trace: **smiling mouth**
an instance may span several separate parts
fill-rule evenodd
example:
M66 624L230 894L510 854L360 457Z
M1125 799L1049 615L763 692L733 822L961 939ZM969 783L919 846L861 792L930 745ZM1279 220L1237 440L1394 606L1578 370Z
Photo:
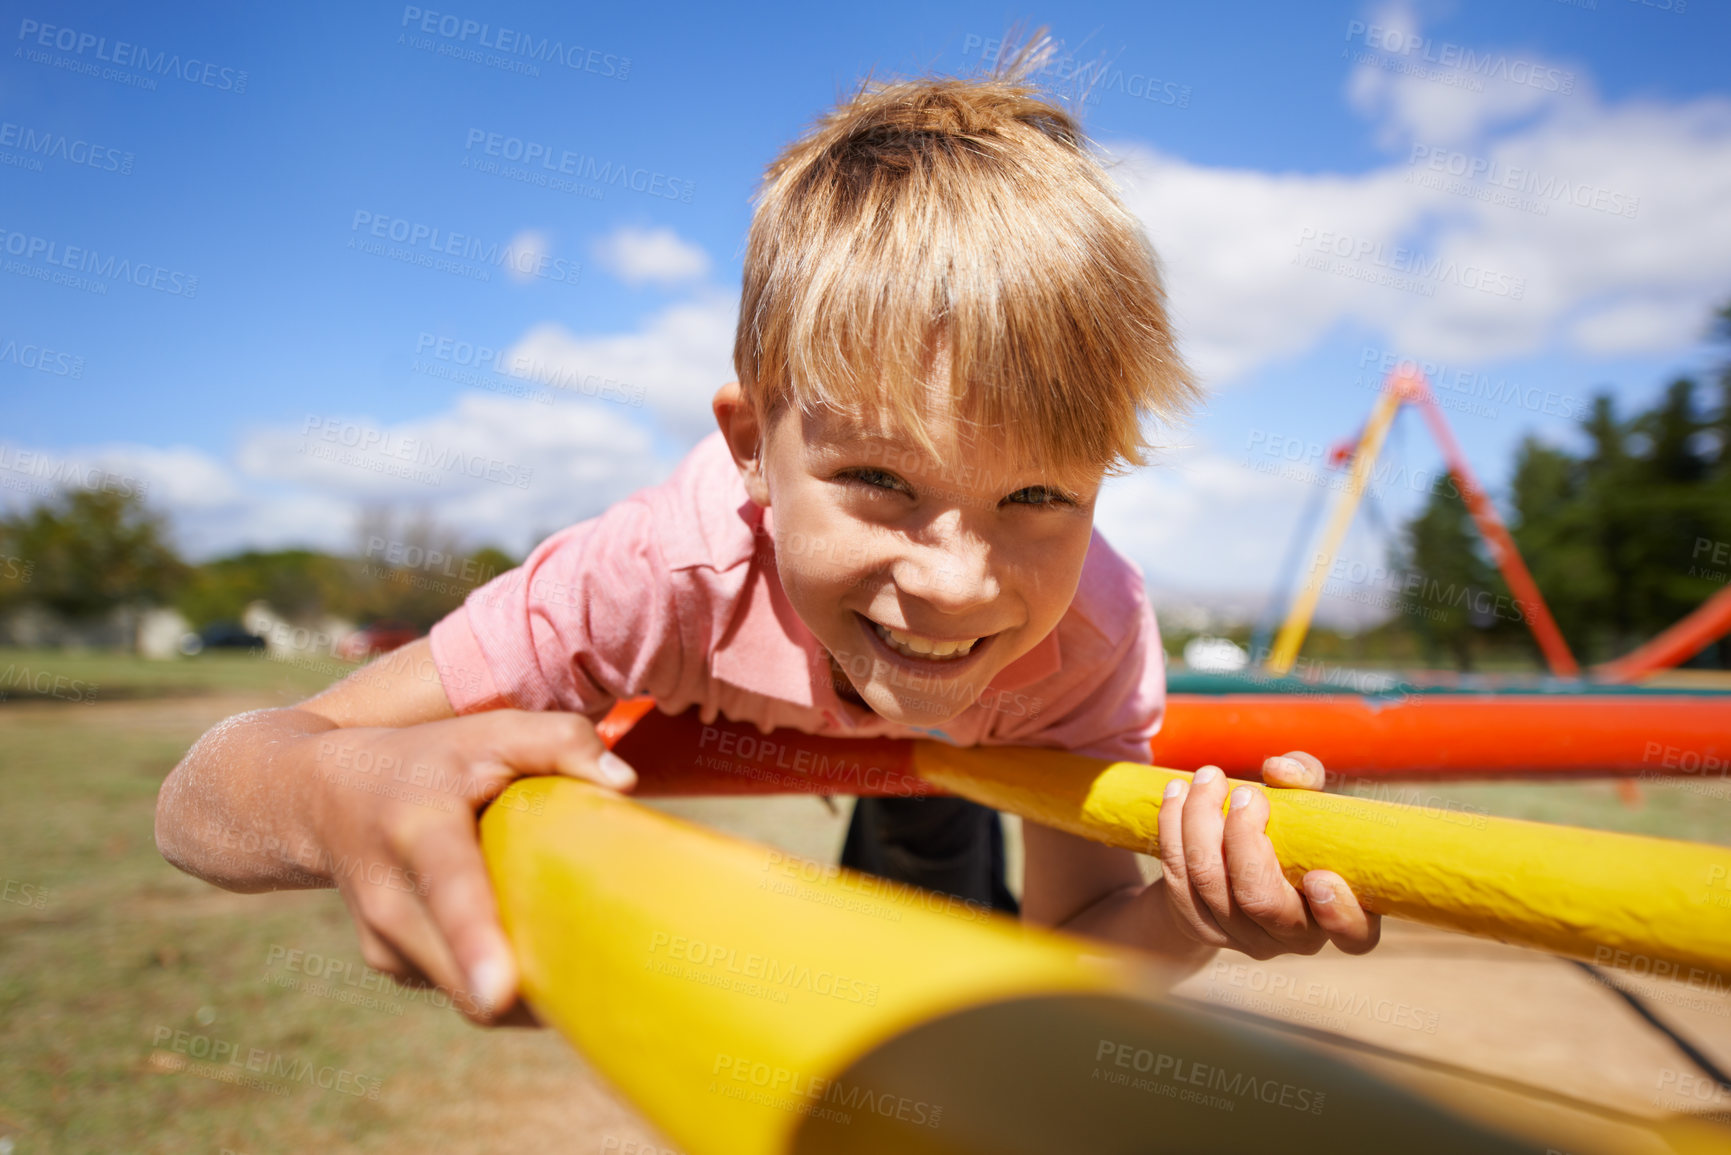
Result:
M955 661L966 657L982 638L978 637L960 640L943 640L894 629L866 617L873 630L889 649L901 655L918 660L935 661Z

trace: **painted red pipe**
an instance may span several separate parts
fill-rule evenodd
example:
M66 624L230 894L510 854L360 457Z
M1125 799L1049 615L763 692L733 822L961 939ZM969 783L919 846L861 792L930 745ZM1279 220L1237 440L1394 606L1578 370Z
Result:
M1236 777L1256 778L1266 756L1298 749L1313 753L1333 773L1351 777L1492 779L1620 775L1693 776L1723 779L1731 792L1731 696L1618 696L1418 695L1396 702L1350 695L1178 695L1170 696L1166 723L1151 745L1151 763L1182 770L1215 763ZM910 743L895 739L838 739L782 730L763 735L755 726L728 722L702 723L695 711L669 717L633 701L619 704L602 729L617 751L640 772L640 795L815 793L912 796L939 792L912 773Z
M1331 772L1364 777L1540 778L1555 775L1711 774L1731 782L1731 695L1640 696L1413 695L1394 702L1352 695L1328 696L1230 694L1170 696L1165 724L1152 743L1155 764L1186 770L1211 761L1233 775L1253 777L1267 755L1302 749L1318 757Z
M1594 674L1602 680L1617 683L1629 683L1655 672L1677 666L1731 630L1731 587L1727 587L1664 632L1630 653L1594 668Z

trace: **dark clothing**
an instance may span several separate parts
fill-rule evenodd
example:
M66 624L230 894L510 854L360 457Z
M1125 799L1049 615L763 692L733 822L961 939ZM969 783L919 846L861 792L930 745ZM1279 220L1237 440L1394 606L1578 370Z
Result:
M1019 904L1006 885L1003 827L997 811L964 799L941 796L925 798L861 797L855 803L841 857L841 866L946 894L1013 915L1019 913Z

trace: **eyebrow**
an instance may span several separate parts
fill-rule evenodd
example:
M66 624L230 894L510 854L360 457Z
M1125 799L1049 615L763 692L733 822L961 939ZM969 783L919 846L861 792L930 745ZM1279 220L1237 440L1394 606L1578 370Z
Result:
M963 462L953 465L930 455L907 439L903 439L853 426L831 435L828 430L817 444L819 449L839 453L875 447L887 447L902 455L912 452L923 458L925 463L945 472L957 469L969 474L988 477L1008 485L1023 475L1012 472L994 474L986 467ZM1060 468L1049 471L1044 476L1009 490L1014 493L1027 488L1046 487L1075 499L1089 486ZM1093 479L1095 483L1103 481L1104 477Z

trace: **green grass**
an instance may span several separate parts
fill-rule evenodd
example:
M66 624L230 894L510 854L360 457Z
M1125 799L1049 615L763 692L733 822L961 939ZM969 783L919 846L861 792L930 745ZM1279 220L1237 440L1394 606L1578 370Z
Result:
M300 662L283 661L238 651L214 652L166 661L148 661L131 655L94 652L41 651L0 648L0 709L6 701L57 699L73 704L87 700L102 701L193 696L218 691L256 691L282 695L290 701L305 697L340 679L356 666L327 657Z
M480 1032L420 994L364 991L404 1013L392 1014L266 983L272 946L318 953L363 967L345 908L335 891L234 896L178 872L160 858L153 841L154 802L160 781L207 724L266 695L290 702L323 684L303 671L241 656L157 664L122 658L31 655L31 659L140 692L159 685L176 694L219 685L250 691L249 696L91 707L61 702L0 704L0 887L11 881L11 901L0 901L0 1137L11 1137L15 1152L131 1152L418 1151L449 1149L446 1141L466 1134L486 1149L476 1102L510 1093L510 1083L582 1071L581 1063L552 1032ZM158 1029L183 1030L284 1056L286 1062L338 1067L383 1083L378 1101L295 1083L287 1098L152 1066ZM0 670L19 655L0 653Z

